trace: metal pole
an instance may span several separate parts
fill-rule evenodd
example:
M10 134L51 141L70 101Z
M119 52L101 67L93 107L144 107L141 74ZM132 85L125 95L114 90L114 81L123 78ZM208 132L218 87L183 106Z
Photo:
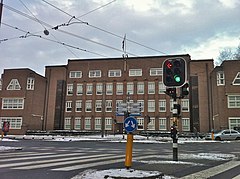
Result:
M1 0L0 7L0 28L1 26L1 22L3 9L3 0Z

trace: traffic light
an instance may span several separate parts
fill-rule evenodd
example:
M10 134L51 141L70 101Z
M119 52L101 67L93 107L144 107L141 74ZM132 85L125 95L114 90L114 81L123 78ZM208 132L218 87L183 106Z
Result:
M166 94L171 97L174 98L176 98L176 88L166 88L165 94Z
M182 99L183 98L189 94L189 88L188 90L189 86L189 85L190 84L186 83L181 87L180 95Z
M176 139L177 137L177 130L175 126L171 126L171 138Z
M177 58L170 58L165 60L163 64L163 82L165 86L170 87L178 87L182 86L185 82L186 78L186 62L184 58L179 57Z

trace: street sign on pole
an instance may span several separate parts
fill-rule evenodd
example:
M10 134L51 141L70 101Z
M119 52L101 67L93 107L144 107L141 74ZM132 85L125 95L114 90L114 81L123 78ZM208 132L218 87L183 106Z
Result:
M137 128L137 120L133 117L127 117L124 122L124 127L127 133L130 133L136 130Z

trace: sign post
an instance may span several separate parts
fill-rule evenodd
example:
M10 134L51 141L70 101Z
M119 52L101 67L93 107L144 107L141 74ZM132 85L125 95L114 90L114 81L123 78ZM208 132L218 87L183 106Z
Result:
M124 127L127 133L127 137L126 150L125 162L125 166L128 170L132 165L132 156L133 140L133 136L132 132L136 130L137 128L137 120L133 117L127 117L124 122Z

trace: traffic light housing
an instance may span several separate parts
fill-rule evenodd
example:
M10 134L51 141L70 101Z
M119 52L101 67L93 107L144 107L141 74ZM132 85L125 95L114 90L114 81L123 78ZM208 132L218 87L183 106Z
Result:
M176 97L176 88L166 88L165 94L166 94L171 97L175 99Z
M175 126L171 126L171 138L176 139L177 137L177 130Z
M181 87L180 92L181 98L183 98L188 95L189 95L189 91L188 87L189 89L189 85L190 84L186 83Z
M185 83L186 79L186 62L184 58L178 57L176 58L172 58L166 59L163 63L163 82L166 87L179 87L183 85Z

